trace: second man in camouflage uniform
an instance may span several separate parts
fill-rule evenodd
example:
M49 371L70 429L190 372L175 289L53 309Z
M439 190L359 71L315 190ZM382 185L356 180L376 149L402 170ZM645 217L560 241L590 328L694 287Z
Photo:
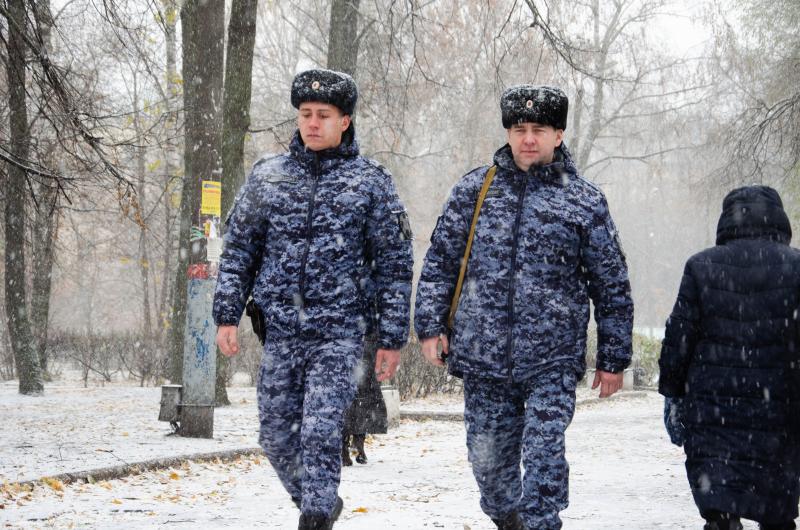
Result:
M468 173L455 185L434 230L421 275L416 298L415 325L426 358L435 365L445 365L436 348L446 351L449 372L463 378L468 454L481 494L481 508L502 529L548 530L562 528L559 513L568 505L568 467L565 457L565 433L574 413L576 384L584 372L590 298L594 304L598 338L597 370L593 387L601 386L601 397L610 396L622 386L622 371L630 363L633 309L625 259L602 190L580 176L562 140L567 119L568 100L559 88L524 85L508 89L501 98L501 111L509 142L493 156L497 172L480 211L462 292L451 331L447 329L448 314L479 193L489 168L485 166ZM524 478L520 471L520 460L525 468Z

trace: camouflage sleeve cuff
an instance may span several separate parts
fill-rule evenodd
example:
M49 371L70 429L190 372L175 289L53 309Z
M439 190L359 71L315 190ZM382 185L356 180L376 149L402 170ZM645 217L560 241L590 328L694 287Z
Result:
M630 365L630 355L623 356L599 355L596 362L596 370L612 373L619 373L621 372Z
M446 334L446 330L442 327L434 327L436 328L417 329L417 336L419 340L423 340L428 338L437 337L443 334Z
M401 342L396 342L388 341L381 338L378 342L379 349L394 350L402 350L405 346L407 342L405 339Z
M237 318L226 316L223 316L215 318L215 322L217 326L225 326L229 325L238 326L239 324L239 319Z

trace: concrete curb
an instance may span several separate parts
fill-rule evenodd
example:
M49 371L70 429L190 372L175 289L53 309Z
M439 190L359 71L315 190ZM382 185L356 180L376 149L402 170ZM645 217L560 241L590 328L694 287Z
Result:
M39 487L44 479L52 479L60 481L65 484L91 482L105 480L112 480L131 475L178 466L187 461L204 462L212 461L229 462L245 456L263 455L263 450L259 447L250 447L237 449L203 453L188 454L149 460L127 464L83 471L70 472L49 476L44 476L37 479L13 483L23 487ZM429 411L401 412L399 418L411 421L463 421L463 413ZM578 401L576 407L622 400L630 398L641 398L653 392L648 390L624 391L608 399L590 398Z
M122 465L75 472L70 472L14 483L23 486L38 486L45 479L52 479L60 481L65 484L91 482L117 479L125 476L138 474L150 471L164 469L181 465L186 461L206 462L211 461L229 462L244 456L263 455L263 450L259 447L250 447L230 450L182 455L149 460Z

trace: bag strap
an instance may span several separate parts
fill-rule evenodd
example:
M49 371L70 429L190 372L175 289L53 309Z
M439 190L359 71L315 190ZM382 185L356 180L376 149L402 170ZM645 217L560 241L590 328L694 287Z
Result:
M455 314L457 309L467 266L470 255L473 240L482 205L491 184L496 173L497 167L493 165L486 173L482 187L478 196L463 258L461 262L459 274L449 312L447 324L448 330L453 328Z

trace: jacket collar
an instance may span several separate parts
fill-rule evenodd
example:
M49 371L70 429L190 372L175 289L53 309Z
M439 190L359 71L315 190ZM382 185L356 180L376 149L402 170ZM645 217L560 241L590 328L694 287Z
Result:
M322 170L329 170L346 160L359 155L359 146L352 125L343 136L342 142L339 146L319 151L314 151L307 149L300 135L299 130L296 130L289 145L289 154L308 170L317 167Z
M578 173L577 169L565 144L563 143L555 150L553 162L545 165L539 165L531 166L527 172L523 172L515 163L513 159L513 155L509 144L505 144L504 146L497 150L494 156L494 163L499 167L511 172L513 175L521 175L525 174L533 176L545 182L562 185L566 185L570 179L577 177Z

